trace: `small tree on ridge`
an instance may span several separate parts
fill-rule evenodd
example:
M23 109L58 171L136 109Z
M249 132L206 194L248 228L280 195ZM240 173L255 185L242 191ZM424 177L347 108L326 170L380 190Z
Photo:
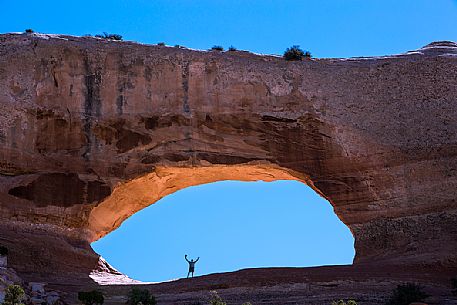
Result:
M288 61L301 61L304 57L307 58L311 58L311 53L308 51L303 51L298 45L294 45L291 47L286 49L286 50L283 55L284 59Z

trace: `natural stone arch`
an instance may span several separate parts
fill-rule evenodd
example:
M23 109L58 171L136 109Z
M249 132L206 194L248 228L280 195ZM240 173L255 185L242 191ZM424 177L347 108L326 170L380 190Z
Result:
M115 209L123 215L109 215L107 224L103 223L103 212L110 209L110 202L122 189L167 170L194 171L235 167L252 169L256 166L266 166L278 176L289 174L304 181L325 196L332 204L337 215L351 230L355 238L356 264L364 264L368 270L378 266L408 266L409 270L442 266L456 269L457 176L456 165L457 124L456 120L457 46L449 42L434 43L410 54L377 58L308 60L301 62L287 62L275 56L260 56L243 52L202 52L176 48L101 41L94 38L0 35L0 240L10 249L11 265L27 280L83 281L93 269L99 268L98 257L90 248L90 242L113 228L151 198L133 202L133 209Z

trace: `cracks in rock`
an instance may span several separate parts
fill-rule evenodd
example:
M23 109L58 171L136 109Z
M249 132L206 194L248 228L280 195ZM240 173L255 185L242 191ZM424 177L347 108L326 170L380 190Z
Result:
M32 50L35 56L37 56L36 49L38 45L38 41L33 41L32 48Z
M54 83L54 85L57 89L59 86L59 85L58 81L56 77L56 73L53 69L52 74L53 79Z
M84 57L85 77L84 76L86 91L84 103L83 122L83 129L87 140L87 144L84 151L82 155L85 160L88 162L92 146L93 139L92 128L92 122L94 117L99 117L101 113L101 102L100 93L101 79L101 75L100 71L96 71L91 73L91 68L87 52Z
M69 116L69 125L71 131L72 123L72 116L70 111L68 107L66 109Z
M183 111L185 116L190 118L190 123L188 127L184 130L184 134L185 140L189 141L189 147L188 151L191 155L191 162L193 166L197 164L197 159L195 151L195 148L193 144L193 135L192 137L193 129L193 125L192 114L189 103L189 76L190 74L189 69L190 63L186 61L182 70L182 77L183 99Z
M188 101L189 80L189 62L186 62L184 66L182 72L182 78L183 98L183 112L190 115L191 113L190 107Z
M120 72L117 79L117 91L118 95L116 99L116 111L119 116L123 115L124 111L123 112L123 108L126 103L125 92L128 87L129 87L128 82L129 84L128 75L128 68L127 66L123 64L123 58L122 54L121 54L118 59L119 72Z

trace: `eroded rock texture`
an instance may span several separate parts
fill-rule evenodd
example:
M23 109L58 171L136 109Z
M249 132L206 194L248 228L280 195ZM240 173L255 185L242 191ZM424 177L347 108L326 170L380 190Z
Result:
M88 244L113 230L130 215L172 192L188 186L226 179L257 180L295 179L307 183L330 201L339 217L354 232L357 264L455 268L457 264L457 46L450 42L435 43L405 55L376 58L310 60L301 62L287 62L280 58L239 52L208 52L77 37L9 34L0 36L0 241L11 249L10 264L26 279L50 278L83 279L98 266L98 258Z

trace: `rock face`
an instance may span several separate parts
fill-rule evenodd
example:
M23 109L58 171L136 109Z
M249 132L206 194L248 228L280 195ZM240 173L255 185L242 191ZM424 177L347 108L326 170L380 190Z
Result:
M248 181L294 179L308 184L332 204L337 215L351 230L355 238L356 265L407 265L413 268L457 268L457 45L450 42L433 43L417 51L396 56L352 59L325 59L289 62L277 57L256 55L245 52L204 52L175 48L65 36L0 34L0 243L10 248L9 263L26 280L85 281L93 270L99 269L99 260L89 244L115 229L129 216L166 195L188 186L228 179Z

